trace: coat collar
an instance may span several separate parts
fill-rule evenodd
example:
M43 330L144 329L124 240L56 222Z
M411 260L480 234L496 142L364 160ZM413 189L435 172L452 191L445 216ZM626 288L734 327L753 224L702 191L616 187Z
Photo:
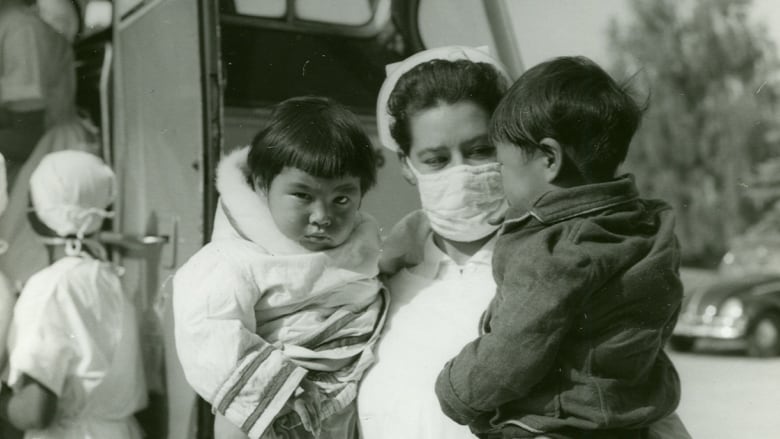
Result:
M510 209L507 215L507 222L515 223L533 217L544 224L552 224L576 217L598 212L615 206L635 201L640 198L632 175L628 174L607 182L557 189L544 193L534 203L530 211L521 211L517 209Z

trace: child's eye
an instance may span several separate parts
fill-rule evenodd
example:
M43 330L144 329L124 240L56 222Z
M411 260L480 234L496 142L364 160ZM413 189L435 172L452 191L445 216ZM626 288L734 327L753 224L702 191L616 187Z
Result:
M349 197L345 196L339 196L334 199L334 203L341 205L347 205L351 201Z
M295 192L291 194L294 197L304 201L310 201L313 197L309 194L301 192Z

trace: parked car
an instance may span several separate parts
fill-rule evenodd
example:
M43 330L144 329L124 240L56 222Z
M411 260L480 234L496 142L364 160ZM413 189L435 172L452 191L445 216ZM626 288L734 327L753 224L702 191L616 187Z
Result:
M731 250L724 257L716 275L711 279L693 286L687 285L680 315L670 342L672 348L679 351L691 351L697 339L706 339L738 341L743 343L749 356L767 357L780 355L780 249L774 239L758 239L752 236L735 240Z

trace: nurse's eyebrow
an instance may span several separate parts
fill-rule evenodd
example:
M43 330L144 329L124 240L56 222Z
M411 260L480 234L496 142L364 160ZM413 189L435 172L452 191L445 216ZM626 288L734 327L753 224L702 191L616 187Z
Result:
M469 139L465 140L460 144L462 145L468 145L479 142L488 140L488 134L480 134Z
M431 146L421 147L417 154L418 157L428 153L435 153L441 151L448 151L449 149L447 146L443 145L439 145L435 146Z

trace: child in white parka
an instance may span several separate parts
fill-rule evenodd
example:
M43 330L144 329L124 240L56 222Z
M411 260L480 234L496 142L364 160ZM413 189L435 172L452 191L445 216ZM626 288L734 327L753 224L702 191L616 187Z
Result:
M373 360L372 348L381 329L385 310L384 290L377 278L380 240L377 222L359 211L362 195L376 182L376 155L356 116L330 99L314 97L293 98L276 105L267 128L258 133L251 146L227 155L219 165L217 182L220 198L211 242L194 255L177 273L174 280L174 310L177 351L189 384L211 404L216 414L215 438L240 437L348 438L355 435L356 417L354 402L360 377Z

